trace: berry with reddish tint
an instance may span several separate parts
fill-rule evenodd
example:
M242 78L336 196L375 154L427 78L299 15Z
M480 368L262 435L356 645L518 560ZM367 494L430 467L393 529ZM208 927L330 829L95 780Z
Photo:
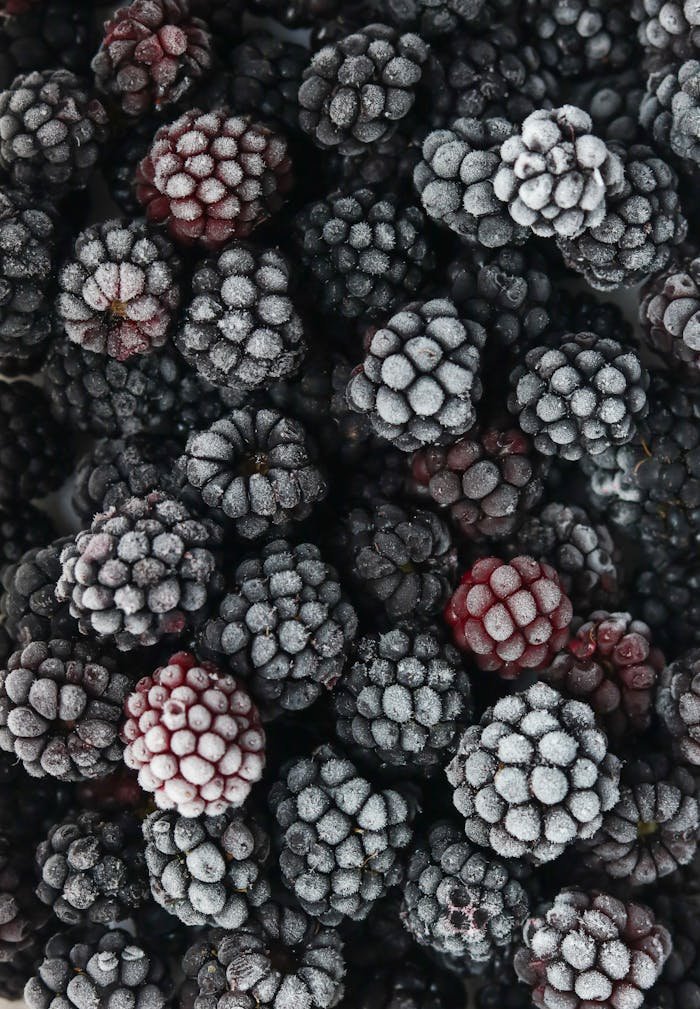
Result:
M445 619L452 629L455 642L459 648L472 654L476 663L482 670L495 671L504 679L516 678L524 669L541 669L567 644L573 612L571 602L562 590L557 573L549 565L521 555L508 562L495 557L480 559L463 577L461 583L450 599L444 612Z
M285 139L247 116L231 116L223 110L207 112L194 109L157 131L148 155L141 161L136 174L136 195L150 221L166 225L175 241L185 244L197 242L209 249L218 249L233 238L245 238L283 205L285 195L292 186L291 164Z
M140 680L124 705L127 717L122 734L126 746L124 757L127 766L138 771L139 784L145 791L154 793L156 805L162 809L176 809L182 816L218 815L228 808L241 806L250 792L252 785L261 778L265 763L265 737L258 712L247 692L240 687L236 679L208 661L200 663L191 653L179 652L171 657L168 664Z

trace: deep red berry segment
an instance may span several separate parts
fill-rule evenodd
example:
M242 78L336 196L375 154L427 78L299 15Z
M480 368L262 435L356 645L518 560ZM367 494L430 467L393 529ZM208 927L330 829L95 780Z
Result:
M570 600L562 591L558 575L551 566L521 555L508 563L494 556L480 560L465 574L444 611L445 620L451 625L455 642L460 649L473 654L476 663L482 670L497 671L502 678L515 678L525 669L541 669L567 644L573 611Z
M182 816L219 815L229 807L240 807L249 794L252 785L260 779L265 763L265 738L258 712L249 696L232 675L222 673L213 663L200 663L191 653L181 652L172 656L168 665L160 668L150 677L142 678L124 704L127 717L122 733L126 746L124 757L126 764L139 772L139 783L145 791L153 792L159 809L177 809Z

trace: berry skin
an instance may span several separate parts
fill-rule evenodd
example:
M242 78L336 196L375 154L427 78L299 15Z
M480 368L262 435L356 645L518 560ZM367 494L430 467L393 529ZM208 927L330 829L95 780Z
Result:
M156 805L162 810L176 809L181 816L219 815L229 808L242 806L254 783L260 779L265 763L265 737L256 707L234 678L209 662L200 664L192 654L181 652L172 656L168 664L140 681L124 703L127 716L122 732L125 745L124 759L127 766L139 772L139 783L145 791L154 793Z
M573 611L569 598L564 594L556 571L547 564L523 555L507 562L493 556L477 561L463 577L445 609L444 618L452 628L455 642L460 649L471 654L480 669L497 672L504 679L516 678L526 669L543 669L568 642Z

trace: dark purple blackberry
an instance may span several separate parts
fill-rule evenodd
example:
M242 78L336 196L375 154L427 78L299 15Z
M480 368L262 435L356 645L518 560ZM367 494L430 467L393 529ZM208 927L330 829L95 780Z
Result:
M351 963L346 980L349 1004L366 1009L447 1009L461 1005L464 998L463 989L458 978L452 975L431 959L421 957L413 950L410 958L382 963L371 970L358 969L356 965Z
M531 33L529 37L540 55L544 65L562 77L569 78L619 71L632 65L639 56L635 35L635 26L630 15L629 4L621 0L532 0L526 0L522 16Z
M700 959L697 954L700 947L700 901L697 895L683 891L679 893L654 893L653 898L654 910L658 918L670 931L673 947L658 981L647 995L646 1003L654 1009L696 1009L700 1004Z
M54 539L56 532L53 522L47 513L30 504L17 507L0 508L0 578L8 567L18 562L27 551L40 546Z
M3 592L0 598L0 608L4 621L3 625L16 642L23 645L33 640L49 641L54 638L73 638L78 626L70 615L68 604L57 601L55 594L56 586L62 570L60 556L63 549L70 541L70 536L55 540L46 547L36 547L29 550L14 564L7 568L2 577Z
M550 307L551 322L547 334L547 339L557 346L565 334L572 332L591 332L602 339L614 339L623 344L631 343L633 338L632 324L625 318L619 305L611 301L602 301L585 291L573 292L566 290L557 290Z
M41 950L43 927L49 919L50 913L37 899L35 892L35 871L33 863L33 848L36 843L36 836L26 839L19 836L13 824L0 827L0 966L26 966L26 958L33 960Z
M59 67L82 75L89 71L91 50L89 5L71 0L49 0L35 5L24 13L2 17L0 24L0 88L7 89L18 75L51 67Z
M41 388L26 381L17 381L12 383L0 383L0 504L13 507L34 498L39 498L56 489L66 480L69 474L70 446L67 433L51 419L47 397Z
M644 80L640 78L637 66L621 73L605 78L596 77L591 80L578 82L573 93L573 100L576 105L586 111L592 118L595 134L607 141L614 141L629 146L644 143L644 134L639 123L639 112L644 93Z
M684 258L681 263L672 265L649 281L645 289L639 312L643 337L649 348L658 355L667 367L677 369L680 375L687 374L695 379L700 371L700 258Z
M692 649L663 670L658 687L656 699L656 709L663 725L670 735L673 747L682 760L693 766L700 766L700 649Z
M308 61L308 52L304 47L261 30L248 35L226 55L226 65L230 74L227 86L229 101L234 109L243 113L250 113L294 131L299 131L299 108L297 97L304 69Z
M358 155L346 156L330 151L323 160L331 188L347 192L368 188L376 192L380 191L407 199L414 199L413 180L414 171L421 159L421 149L425 131L421 126L421 117L414 111L399 122L394 133L367 147Z
M698 88L700 84L700 63L695 57L680 63L674 62L650 74L645 95L640 105L640 122L655 147L680 159L680 166L683 171L692 175L700 161L700 148L698 128Z
M647 567L638 573L634 586L634 610L650 626L668 658L675 659L688 649L700 646L700 569L694 558L682 558L671 560L664 564Z

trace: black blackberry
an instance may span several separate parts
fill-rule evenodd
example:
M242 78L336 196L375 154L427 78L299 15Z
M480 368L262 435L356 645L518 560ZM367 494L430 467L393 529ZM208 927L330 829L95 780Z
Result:
M181 464L187 482L199 492L205 505L221 512L230 520L237 534L246 539L259 538L272 527L303 519L310 515L314 504L326 496L328 488L324 477L312 460L307 434L300 424L271 409L253 407L233 411L213 424L209 429L189 436Z
M89 6L67 0L49 0L35 5L24 13L3 17L0 26L0 89L8 89L16 76L32 71L41 71L48 67L63 68L79 74L87 73L89 69L91 48Z
M697 895L684 891L679 893L654 893L653 898L654 912L670 931L673 947L665 963L661 976L647 996L647 1003L655 1009L695 1009L700 1003L700 960L697 955L700 945L700 931L698 926L700 919L700 901Z
M402 29L418 31L424 38L435 39L466 31L472 32L492 23L497 23L513 12L516 6L513 0L382 0L387 19Z
M40 952L40 941L37 937L35 944L27 950L15 953L10 961L6 962L0 961L0 997L12 1001L20 1001L23 996L24 987L33 973L37 956Z
M115 510L96 515L89 529L81 532L65 546L61 554L62 573L56 588L57 599L70 601L71 614L78 620L82 632L112 641L121 650L131 650L141 645L153 645L166 636L180 633L203 615L208 599L220 583L215 552L221 539L221 529L210 519L197 520L183 503L155 492L144 498L131 497Z
M529 235L528 229L514 222L503 203L494 195L493 180L501 163L500 148L503 142L517 132L517 126L502 118L469 119L461 118L454 121L450 128L430 132L423 143L421 160L415 170L413 180L427 214L433 219L447 226L464 240L482 247L491 248L524 243Z
M681 167L691 173L700 162L700 136L698 132L698 89L700 85L700 62L696 59L689 59L682 63L674 63L666 66L650 75L647 84L647 90L640 106L640 122L655 145L662 150L669 151L681 160Z
M690 864L696 852L699 821L698 788L695 778L687 769L673 765L665 755L650 754L626 764L623 770L619 802L604 817L597 834L582 845L587 863L597 871L602 871L614 879L622 879L636 886L652 884L674 872L681 865Z
M433 630L415 631L406 626L393 629L385 633L364 636L358 642L353 663L337 685L333 697L337 734L346 746L361 748L357 752L389 765L424 769L440 766L454 746L457 734L470 718L472 709L470 680L456 648L442 642Z
M219 604L218 616L208 621L202 633L202 643L211 651L224 655L234 673L243 677L264 713L273 716L283 711L297 711L310 706L325 690L333 687L341 674L357 631L357 615L343 593L335 570L324 562L317 547L308 543L293 545L284 540L276 540L262 547L260 555L242 562L235 571L229 592Z
M559 247L569 268L581 273L595 289L604 290L633 286L668 265L673 249L685 239L688 225L683 213L678 192L678 181L674 170L648 146L636 145L627 148L613 143L612 148L618 151L625 164L625 181L621 192L609 199L603 220L574 239L558 239Z
M0 383L0 504L14 507L33 498L39 498L58 488L69 475L70 448L67 433L52 420L47 399L41 388L26 381L18 381L11 383Z
M639 23L638 38L645 51L646 59L653 69L671 62L682 61L694 57L700 47L700 12L694 0L636 0L632 5L632 15Z
M568 334L558 349L538 346L527 353L523 362L510 375L511 390L507 407L517 418L522 430L533 437L535 448L547 455L556 455L569 460L579 460L584 454L596 456L612 446L626 444L634 438L639 423L648 411L647 396L649 377L636 352L615 340L598 338L592 333Z
M209 28L213 44L221 50L222 57L226 56L230 49L232 43L240 37L241 25L244 5L243 0L190 0L190 5L193 15L203 20Z
M248 35L228 53L226 64L230 74L227 86L230 103L234 109L243 113L250 113L295 131L299 129L299 108L297 96L302 80L302 75L308 61L308 52L304 47L266 32L260 31Z
M544 65L564 78L577 77L625 69L639 58L634 23L630 15L629 4L620 0L526 0L522 16L536 38L535 45Z
M271 845L266 830L255 814L234 810L218 816L183 817L174 811L155 811L144 822L145 856L153 898L164 908L187 926L216 925L229 930L236 930L245 924L252 908L260 906L270 898L270 885L264 872Z
M47 839L37 846L36 857L39 881L36 894L65 925L76 925L88 922L107 925L128 916L150 897L140 822L132 813L124 812L108 817L96 812L84 811L69 816L50 830Z
M634 586L634 609L652 629L655 637L669 659L675 659L688 649L700 646L700 569L695 558L682 558L646 568L638 573Z
M550 310L551 321L546 336L546 341L558 346L567 333L590 332L603 339L613 339L624 344L633 343L633 327L625 317L619 305L611 301L602 301L586 291L573 292L566 290L557 290L556 297L552 300Z
M613 141L628 146L644 143L644 135L639 122L639 112L644 93L644 80L640 78L637 66L621 73L602 78L596 76L591 80L578 82L573 92L572 99L577 106L583 109L591 116L595 134L606 141Z
M413 199L413 173L421 158L421 148L425 132L421 125L421 120L415 111L398 122L395 132L368 146L359 154L352 156L344 156L338 153L328 152L324 163L330 187L346 192L367 188L407 199Z
M512 876L506 864L476 849L466 840L460 827L448 821L441 821L430 828L425 839L415 847L408 862L402 909L404 924L421 944L441 953L478 963L487 962L493 958L496 948L507 946L517 938L530 909L528 895L518 880Z
M5 358L27 360L42 353L51 332L51 293L53 278L55 235L54 212L49 206L31 198L22 191L4 187L0 192L0 368L5 369Z
M55 639L50 641L33 641L11 655L5 668L0 673L0 746L21 760L26 770L34 777L50 776L63 781L74 781L105 776L121 764L123 749L119 734L123 705L130 690L130 679L118 670L115 662L93 643Z
M657 712L665 728L670 735L674 749L685 762L693 766L700 765L700 649L692 649L663 670L659 682L656 699Z
M37 841L35 833L23 838L21 829L17 831L14 823L3 824L0 831L0 965L17 963L26 966L26 956L32 961L41 950L43 927L49 918L50 913L37 898L35 892L35 872L33 862L33 849Z
M353 974L358 981L358 967L362 972L389 964L394 965L405 964L409 959L422 954L415 941L404 926L400 916L401 906L401 895L399 891L393 891L386 897L375 902L367 918L360 922L348 921L343 924L342 931L346 960L351 966L351 984Z
M11 508L0 508L0 578L8 567L17 563L27 551L51 541L57 535L52 521L47 513L30 504Z
M612 808L619 799L620 761L608 751L606 735L597 727L594 712L586 702L569 700L542 682L520 693L504 697L485 712L479 724L466 728L457 753L447 768L447 778L454 789L453 802L465 819L466 838L505 857L525 858L538 865L558 857L573 842L593 836L602 823L602 814Z
M313 277L317 305L324 314L338 314L347 319L376 320L386 315L398 301L407 299L423 285L435 262L425 237L426 217L418 207L401 203L391 196L376 197L369 188L346 194L337 192L304 208L294 220L301 261Z
M192 295L175 338L176 345L187 361L207 380L216 384L247 390L255 390L293 375L300 367L306 351L303 326L290 295L290 266L283 254L275 249L258 251L244 243L230 243L215 259L208 260L197 269L192 279Z
M685 258L679 263L674 263L661 273L651 279L645 289L639 312L643 337L650 350L658 354L667 367L678 369L679 374L688 373L694 377L700 372L700 258Z
M269 793L269 803L279 826L279 863L284 883L293 892L303 908L326 925L338 924L346 917L360 921L367 916L373 903L403 879L402 851L411 843L414 806L399 792L391 789L376 791L350 760L342 757L330 745L323 745L311 757L294 760L282 769L282 779L273 784Z
M68 604L59 602L55 595L56 586L62 570L60 556L63 549L70 541L70 536L55 540L46 547L35 547L26 552L17 562L6 569L2 577L3 592L0 598L0 609L5 627L13 639L20 644L26 644L33 640L48 641L54 638L73 638L78 626L70 615Z
M392 623L408 616L422 621L439 612L450 594L456 572L456 553L448 526L433 512L417 508L404 509L401 505L376 499L365 507L354 508L344 518L340 534L340 552L347 570L357 587L358 603L371 606L375 618L377 605Z
M135 189L135 178L138 165L148 155L156 133L165 122L161 116L154 114L130 121L128 130L111 137L106 147L101 167L111 197L125 216L132 218L142 215L142 208L136 198Z
M41 195L47 192L56 197L86 186L100 156L101 147L107 136L107 114L101 103L89 94L83 82L69 70L46 70L42 69L16 78L8 89L0 94L0 164L8 173L13 184L30 189Z
M111 1003L134 1006L138 1009L165 1009L169 1001L172 983L163 964L138 936L133 936L120 929L95 927L87 930L80 928L59 932L46 943L43 960L39 963L24 990L25 1003L31 1009L83 1009L87 1004L96 1005Z
M234 932L214 929L188 949L182 964L186 978L180 997L181 1009L221 1009L234 1005L239 1009L285 1009L294 1005L312 1009L333 1009L342 999L345 968L340 937L335 929L321 927L300 910L268 902L246 924Z
M355 963L351 965L346 981L348 992L348 1003L367 1009L444 1009L461 1005L464 998L464 992L459 980L430 959L417 956L415 951L411 951L411 957L404 960L385 962L369 971L358 969Z

